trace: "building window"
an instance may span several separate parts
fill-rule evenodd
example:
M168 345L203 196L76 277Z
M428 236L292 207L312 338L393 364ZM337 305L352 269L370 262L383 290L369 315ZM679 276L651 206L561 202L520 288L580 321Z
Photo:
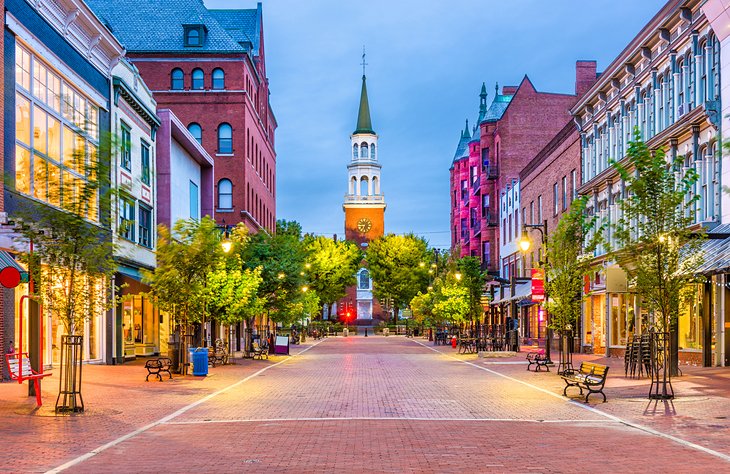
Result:
M542 223L543 221L543 208L542 197L543 196L539 195L537 201L537 211L538 223Z
M121 167L128 171L131 171L131 133L130 129L127 125L122 122L121 127L121 141L120 145L121 151Z
M353 144L353 159L357 159L358 158L358 154L359 148L357 144Z
M482 243L482 262L488 264L490 261L490 241L486 241Z
M376 158L376 146L373 142L373 144L371 144L370 153L370 158L373 160L377 159Z
M360 272L359 277L359 289L364 289L362 290L370 289L370 279L368 270L364 269L363 268Z
M189 183L189 214L191 219L199 219L199 189L197 184L191 181Z
M369 156L368 151L368 145L366 142L362 142L360 146L360 153L362 158L366 158Z
M178 68L174 68L171 73L171 90L184 90L184 74L182 70Z
M221 179L218 183L218 209L232 209L232 182L228 179Z
M192 75L192 90L204 90L204 73L201 68L197 68L192 71L191 77Z
M565 176L563 177L562 178L562 209L564 212L567 208L568 201L567 188L567 177Z
M202 145L202 130L201 126L197 123L190 123L187 128L193 137L198 143Z
M205 27L202 25L184 25L184 38L186 47L201 47L204 41Z
M553 193L554 211L554 215L557 215L559 210L559 202L558 187L558 183L556 182L553 187Z
M150 147L146 142L142 141L141 144L141 182L147 185L150 185L151 176L150 169Z
M119 220L119 235L127 240L134 241L135 235L135 201L127 197L120 197Z
M225 74L223 69L217 68L212 71L212 89L221 90L225 89Z
M222 123L218 128L218 153L227 154L232 153L232 130L231 126L227 123Z
M467 198L468 196L468 184L467 180L462 180L461 183L461 199L463 200Z
M152 235L151 231L152 227L152 210L146 206L140 204L139 209L139 244L148 248L152 248Z
M571 192L571 203L577 196L577 189L578 185L577 180L577 174L575 169L571 171L571 183L572 187Z

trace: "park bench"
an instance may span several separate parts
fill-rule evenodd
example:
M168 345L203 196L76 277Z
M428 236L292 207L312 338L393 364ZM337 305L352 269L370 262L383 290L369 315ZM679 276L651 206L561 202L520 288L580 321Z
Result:
M42 406L41 393L39 381L43 378L51 375L51 373L39 373L32 369L27 353L12 353L5 355L5 358L10 378L21 383L26 380L33 381L35 390L37 406Z
M170 358L163 357L161 358L154 358L148 359L145 363L145 368L147 371L147 375L145 381L148 381L150 374L156 377L162 382L162 374L166 372L171 380L172 378L171 370L172 362Z
M253 359L257 358L261 361L264 356L268 359L268 348L269 347L260 345L256 340L252 344L252 349Z
M472 338L459 338L459 346L458 353L463 354L473 354L476 350L476 340Z
M228 351L227 344L220 339L216 339L213 350L209 351L208 361L210 366L211 364L214 368L217 364L224 365L228 364Z
M539 351L532 351L527 353L527 359L528 363L527 370L529 371L531 366L535 364L535 372L539 372L541 367L545 367L549 373L548 360L543 349Z
M585 388L588 392L585 396L585 402L588 403L588 397L593 393L600 393L603 397L603 402L606 402L606 396L603 391L609 367L604 365L587 362L582 362L578 371L561 375L566 383L563 395L567 397L567 388L574 386L578 387L582 396Z

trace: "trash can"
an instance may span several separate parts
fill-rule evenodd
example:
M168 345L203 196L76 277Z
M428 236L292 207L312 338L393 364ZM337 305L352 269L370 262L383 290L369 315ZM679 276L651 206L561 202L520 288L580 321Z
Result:
M189 348L190 355L190 359L192 363L193 367L193 376L207 376L208 372L208 348L199 347L197 348Z
M343 329L343 335L344 337L348 337L349 332L348 328L344 328L346 329Z

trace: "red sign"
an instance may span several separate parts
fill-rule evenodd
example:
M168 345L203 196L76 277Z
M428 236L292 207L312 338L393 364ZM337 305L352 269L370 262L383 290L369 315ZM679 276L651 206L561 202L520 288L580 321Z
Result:
M583 291L584 289L584 294L587 295L590 293L591 287L591 283L590 278L588 275L584 275L584 286Z
M531 272L532 279L531 290L531 299L536 302L541 302L545 300L545 288L544 284L545 280L545 270L541 268L533 268Z

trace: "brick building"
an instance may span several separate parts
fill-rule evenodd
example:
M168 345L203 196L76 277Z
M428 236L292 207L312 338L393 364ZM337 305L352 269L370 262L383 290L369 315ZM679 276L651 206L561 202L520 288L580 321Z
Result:
M470 255L479 257L485 270L494 275L500 274L501 263L498 251L500 240L512 240L519 232L520 214L516 209L511 218L512 224L504 231L505 235L500 236L500 221L509 224L510 216L501 216L499 206L501 191L518 180L520 172L539 151L555 136L570 118L569 109L576 101L576 95L550 93L537 91L526 75L519 86L503 86L501 94L496 86L495 95L490 106L486 107L486 88L482 87L477 129L471 137L468 127L462 134L452 166L450 175L452 247L459 247L461 256ZM576 90L579 94L595 81L595 62L577 61L576 66Z
M120 0L114 3L103 0L90 0L90 5L126 47L128 56L139 70L160 108L170 108L215 160L215 217L221 223L232 224L243 222L253 231L264 229L272 233L275 229L276 157L274 146L274 134L277 124L269 102L269 92L264 50L264 35L261 3L254 9L232 10L209 10L198 0L183 0L179 2L148 2L141 0Z

